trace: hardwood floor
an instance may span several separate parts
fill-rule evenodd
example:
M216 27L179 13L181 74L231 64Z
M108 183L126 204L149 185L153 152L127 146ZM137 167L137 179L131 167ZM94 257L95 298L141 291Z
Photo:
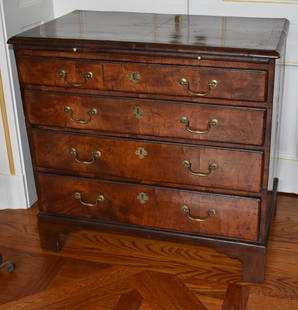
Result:
M0 270L0 309L27 310L89 309L124 310L191 310L196 309L221 310L294 310L298 308L298 196L288 195L279 195L278 200L277 216L274 222L268 251L265 283L261 285L240 282L242 269L240 262L217 252L213 249L194 246L91 231L83 231L69 235L64 238L65 245L63 251L57 253L40 250L36 224L36 209L26 210L6 210L0 212L0 252L5 260L10 259L17 265L16 270L11 273Z

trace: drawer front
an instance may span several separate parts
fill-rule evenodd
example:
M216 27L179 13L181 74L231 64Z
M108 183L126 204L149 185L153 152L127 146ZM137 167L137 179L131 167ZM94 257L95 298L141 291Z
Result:
M263 156L262 152L193 146L165 143L126 140L89 136L85 135L56 133L51 131L33 130L32 135L34 144L36 165L45 168L58 169L66 173L75 174L82 172L88 173L102 178L117 177L138 181L160 183L168 183L174 186L181 184L196 186L201 186L258 192L261 188L261 176Z
M61 177L38 174L40 200L39 204L42 211L82 218L87 218L169 230L218 236L254 241L258 239L259 216L260 200L252 199L220 195L213 195L189 191L182 191L130 184L65 177Z
M126 99L86 96L80 96L44 93L33 91L25 91L24 100L30 123L49 126L66 127L79 129L94 130L113 133L136 134L140 135L197 140L215 141L259 145L263 144L265 116L265 109L242 108L223 106L177 103L172 103L161 101Z
M218 98L234 100L264 101L266 98L266 81L267 73L264 71L259 71L247 70L194 67L147 64L130 64L110 63L104 65L104 81L107 89L133 92L148 93L182 96Z
M102 65L99 63L82 61L59 59L53 59L37 57L22 57L17 59L19 74L22 83L27 84L45 85L52 86L67 87L75 89L79 88L90 89L98 89L103 88L103 82Z
M97 62L77 61L61 59L44 59L40 57L19 57L18 62L20 76L23 83L30 84L60 86L78 88L76 87L138 93L159 94L174 96L203 97L235 100L266 101L267 75L266 71L215 68L150 64ZM92 76L87 76L88 73L92 73Z

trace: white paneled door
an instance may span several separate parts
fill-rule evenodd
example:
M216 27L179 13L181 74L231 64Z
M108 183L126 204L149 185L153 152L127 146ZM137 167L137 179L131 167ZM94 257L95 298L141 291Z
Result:
M279 162L278 174L280 179L279 186L279 191L286 192L298 193L298 86L298 28L298 0L254 0L250 1L246 0L209 0L207 1L189 0L189 14L194 15L212 15L235 16L260 17L270 17L287 18L290 22L290 26L287 44L285 67L285 80L284 95L281 112L280 139L280 147L278 156Z
M54 15L53 4L52 0L2 0L5 22L6 32L9 37L18 33L24 31L51 19L52 19Z
M107 1L89 0L54 0L54 4L55 16L58 17L76 9L83 10L115 11L123 11L140 12L157 13L180 14L187 14L188 10L188 0L122 0L111 0Z
M6 43L9 37L52 19L54 17L53 0L0 0L1 9L0 39L0 67L3 81L4 97L9 127L5 129L9 134L12 147L12 157L15 170L14 174L8 173L9 169L2 169L0 172L0 209L11 208L26 208L36 201L36 195L32 170L29 150L25 127L22 105L14 57L12 49ZM4 142L0 138L0 149L5 150Z

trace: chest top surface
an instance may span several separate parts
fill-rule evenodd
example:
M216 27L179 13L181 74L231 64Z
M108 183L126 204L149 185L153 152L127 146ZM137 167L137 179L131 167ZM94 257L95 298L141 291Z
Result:
M163 14L115 12L81 11L75 11L15 36L8 41L13 44L47 45L64 46L71 44L98 46L117 46L129 49L154 49L182 51L198 51L213 52L221 54L248 55L271 57L278 58L280 55L284 39L288 30L288 20L279 18L256 18L209 16L196 16Z

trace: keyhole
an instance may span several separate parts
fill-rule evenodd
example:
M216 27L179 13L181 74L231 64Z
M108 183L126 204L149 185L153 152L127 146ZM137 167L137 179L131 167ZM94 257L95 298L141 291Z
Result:
M142 118L144 114L142 109L140 108L142 107L136 106L134 110L134 113L137 119L141 119Z
M144 159L143 158L148 155L148 153L143 147L139 147L139 149L138 147L135 153L140 159Z

